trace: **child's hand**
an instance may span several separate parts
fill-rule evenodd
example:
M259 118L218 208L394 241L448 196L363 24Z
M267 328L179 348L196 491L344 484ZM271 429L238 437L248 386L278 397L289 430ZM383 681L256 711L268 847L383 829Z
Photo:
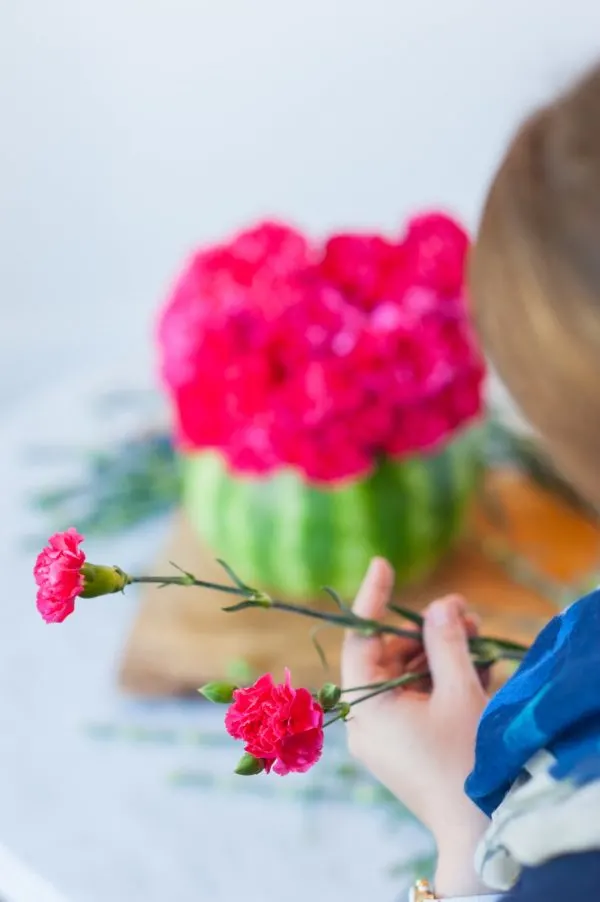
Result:
M476 632L475 620L466 616L464 602L459 596L450 596L431 604L425 613L424 648L416 641L389 636L365 639L351 632L346 638L342 660L342 684L349 688L398 677L404 672L431 672L429 684L384 693L353 708L348 721L348 739L351 752L427 826L437 842L439 855L436 892L448 895L475 893L481 889L473 868L473 853L489 822L464 793L464 782L473 765L475 736L480 716L487 702L487 697L478 674L471 661L466 638ZM354 611L361 616L375 620L384 617L395 577L391 566L383 559L374 559L354 602Z

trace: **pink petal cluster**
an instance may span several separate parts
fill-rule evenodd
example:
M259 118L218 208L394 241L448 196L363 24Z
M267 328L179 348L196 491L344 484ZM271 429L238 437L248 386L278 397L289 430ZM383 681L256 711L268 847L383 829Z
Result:
M34 578L38 587L36 602L38 610L47 623L61 622L74 611L76 599L84 588L84 579L82 569L86 559L83 550L79 547L84 538L72 527L65 531L56 533L49 538L48 545L39 553L34 566Z
M290 673L286 670L284 684L275 684L270 673L260 677L254 685L234 692L234 700L227 712L224 725L231 736L244 742L245 751L254 757L262 760L266 771L284 775L293 772L305 772L318 762L322 754L323 742L323 709L306 688L292 688Z
M465 306L464 275L469 238L457 222L439 212L414 218L398 241L366 234L336 234L321 246L287 225L267 221L239 235L229 242L198 251L188 263L162 312L158 331L163 379L174 405L177 441L182 450L219 449L234 471L261 474L286 466L297 467L310 481L329 482L366 475L382 455L400 457L434 449L481 412L484 366L470 329Z

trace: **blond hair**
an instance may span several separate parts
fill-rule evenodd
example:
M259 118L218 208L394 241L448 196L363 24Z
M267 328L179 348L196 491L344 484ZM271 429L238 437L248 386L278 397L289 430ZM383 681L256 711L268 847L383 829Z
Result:
M600 507L600 66L567 93L529 118L516 134L489 191L469 268L470 292L476 325L487 353L519 407L544 440L558 467L593 504Z

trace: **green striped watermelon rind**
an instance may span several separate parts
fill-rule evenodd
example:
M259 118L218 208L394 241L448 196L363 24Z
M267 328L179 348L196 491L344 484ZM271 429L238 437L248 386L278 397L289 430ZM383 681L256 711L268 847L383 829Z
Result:
M439 452L397 461L384 459L369 477L333 487L314 486L290 468L264 478L244 476L230 472L223 458L215 452L203 452L183 457L183 505L192 526L217 556L224 559L247 584L288 598L313 599L328 585L348 600L354 596L370 560L375 555L383 555L396 567L398 585L416 582L432 570L447 553L461 533L468 507L483 471L483 431L475 426L459 434Z

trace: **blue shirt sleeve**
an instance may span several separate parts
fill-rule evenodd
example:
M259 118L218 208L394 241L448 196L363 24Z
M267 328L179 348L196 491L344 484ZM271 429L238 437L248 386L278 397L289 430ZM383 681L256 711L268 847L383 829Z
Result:
M516 672L491 700L483 714L477 735L474 768L466 782L466 793L489 817L500 804L533 755L544 748L556 758L555 778L559 779L577 768L577 763L600 751L600 590L597 589L579 600L549 622L539 635Z

